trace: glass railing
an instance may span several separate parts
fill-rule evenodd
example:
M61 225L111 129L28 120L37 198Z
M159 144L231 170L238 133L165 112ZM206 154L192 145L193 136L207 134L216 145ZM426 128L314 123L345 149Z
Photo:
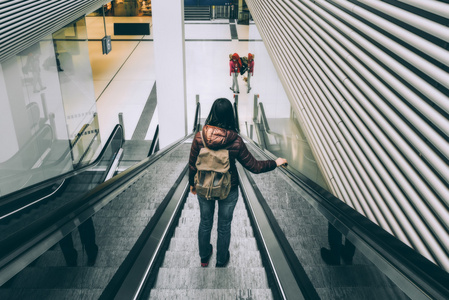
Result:
M253 120L245 120L245 128L241 131L259 145L263 149L265 149L279 157L283 157L287 159L290 167L303 174L322 187L328 189L327 185L323 177L319 166L313 154L312 149L296 115L289 103L268 103L268 111L263 102L259 100L259 95L255 95L254 99L253 116Z

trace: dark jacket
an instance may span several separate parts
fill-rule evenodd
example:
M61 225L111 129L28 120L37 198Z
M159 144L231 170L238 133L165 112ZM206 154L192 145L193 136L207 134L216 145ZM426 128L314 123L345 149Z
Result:
M246 169L253 173L261 173L270 171L276 169L276 162L273 160L260 161L256 160L248 150L241 137L234 131L208 125L205 125L202 130L204 139L207 147L212 150L225 148L229 150L231 181L231 189L238 187L238 176L235 161L239 161ZM189 184L194 187L194 177L197 171L196 166L196 162L200 149L204 147L202 141L200 132L198 132L193 139L189 160Z

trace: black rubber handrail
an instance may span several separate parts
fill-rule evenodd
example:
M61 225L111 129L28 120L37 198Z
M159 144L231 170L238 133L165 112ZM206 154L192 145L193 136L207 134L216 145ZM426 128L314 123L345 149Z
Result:
M151 156L151 155L159 150L159 125L157 125L153 138L149 151L147 157Z
M363 247L366 256L377 261L377 267L383 266L387 269L385 273L393 274L395 278L394 282L406 293L412 294L421 293L426 297L434 299L449 299L449 273L433 263L361 214L305 176L289 167L279 169L294 183L310 195L314 202L313 205L344 235L357 247ZM277 157L265 150L261 150L252 140L244 136L244 138L253 149L268 159L274 159Z
M240 131L239 123L238 106L238 97L235 97L234 105L235 125L236 129L239 134Z
M121 125L117 124L114 129L97 158L91 163L79 168L46 180L9 194L0 198L0 220L5 215L10 214L12 210L16 210L21 206L25 206L28 199L46 198L48 194L52 193L55 189L59 188L64 181L66 179L79 174L88 169L97 165L102 159L106 150L112 142L115 136L119 131L123 132L123 129ZM123 140L122 138L120 148L123 144Z
M197 102L196 104L196 108L194 121L193 132L198 132L200 130L200 126L201 108L200 102Z
M260 248L265 267L267 270L267 276L272 277L271 280L274 284L272 288L274 297L281 299L320 299L316 291L293 250L262 195L251 176L239 166L238 169L240 183L243 197L249 213L248 214L255 229L254 231L256 239ZM263 235L262 230L258 224L257 218L263 220L266 216L268 224L271 231L274 235L277 243L274 243L270 248L275 248L280 247L286 262L289 266L289 270L278 270L275 268L281 266L284 259L276 259L276 263L271 257L273 249L269 250L263 240ZM258 216L251 206L251 201L254 201L264 212L264 216ZM239 124L238 113L238 101L234 101L234 107L236 123ZM280 281L282 278L296 282L296 286L290 284L289 286ZM287 276L277 276L278 272L284 272ZM263 116L265 116L262 105L261 107ZM294 294L299 290L301 294ZM253 196L256 200L250 200Z

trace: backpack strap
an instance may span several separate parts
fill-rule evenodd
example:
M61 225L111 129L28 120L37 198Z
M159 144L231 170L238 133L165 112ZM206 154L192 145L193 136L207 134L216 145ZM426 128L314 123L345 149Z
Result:
M215 172L211 172L212 174L212 182L208 189L207 190L205 197L207 199L211 199L212 190L213 186L213 183L215 179ZM202 131L201 129L200 133L203 144L203 146L207 149L209 149L206 145Z
M216 174L215 172L211 172L212 176L211 183L206 193L205 198L207 199L211 199L212 197L212 193L213 183L215 179L215 174Z
M208 148L206 145L202 132L202 130L200 131L202 142L203 142L203 146L206 148Z

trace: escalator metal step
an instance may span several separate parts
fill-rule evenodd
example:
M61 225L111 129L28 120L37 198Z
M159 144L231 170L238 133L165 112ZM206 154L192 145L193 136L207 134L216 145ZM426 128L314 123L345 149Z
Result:
M211 236L211 243L215 249L207 268L201 268L198 247L198 229L200 217L199 208L196 196L190 194L185 205L178 225L172 238L156 280L154 287L150 294L150 299L273 299L272 293L268 285L267 277L257 245L243 201L240 197L236 206L231 227L230 262L226 268L215 268L216 259L217 221L217 206L214 217L214 223Z
M272 295L271 290L263 289L223 289L219 290L213 289L179 289L175 290L162 289L156 290L151 294L151 299L166 300L203 299L216 299L225 300L248 299L272 299Z

